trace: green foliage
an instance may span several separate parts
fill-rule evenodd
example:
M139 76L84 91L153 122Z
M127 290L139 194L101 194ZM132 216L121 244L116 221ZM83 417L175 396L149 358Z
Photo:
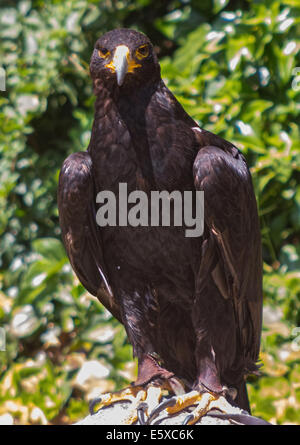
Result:
M89 59L94 42L99 34L115 27L133 27L147 33L158 50L164 79L188 112L204 127L235 143L245 155L251 168L258 201L263 241L265 309L265 319L262 343L263 378L250 380L249 391L254 414L277 423L300 423L300 339L300 302L300 247L300 148L299 121L300 69L299 48L300 9L298 0L245 1L241 0L222 1L170 0L164 2L122 0L117 2L78 0L58 1L24 0L9 3L0 9L0 62L6 73L6 91L0 93L0 176L0 262L2 287L0 294L0 324L7 332L6 352L0 352L0 415L9 413L16 423L71 423L86 414L88 398L101 392L118 388L134 378L135 365L123 330L93 297L89 296L73 275L60 240L56 199L58 173L63 159L71 152L87 149L92 124L94 99L88 71ZM79 376L84 365L97 370L87 382Z

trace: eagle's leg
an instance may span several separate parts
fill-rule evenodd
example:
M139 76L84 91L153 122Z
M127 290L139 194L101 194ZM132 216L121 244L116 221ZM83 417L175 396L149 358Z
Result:
M91 415L95 414L100 410L113 404L119 402L130 402L126 410L124 418L120 419L120 424L132 424L138 421L142 424L146 424L145 414L147 418L149 415L159 403L164 391L168 390L174 392L179 391L181 387L179 382L173 377L173 374L161 367L151 355L146 354L138 360L138 379L129 386L118 392L105 394L98 398L91 401L90 406L90 411Z
M173 373L160 366L157 361L151 353L146 354L142 353L138 358L138 375L137 380L132 384L139 386L148 383L157 379L161 379L164 381L171 379L174 375Z
M196 355L196 362L198 377L193 388L193 390L184 394L170 398L164 401L155 408L148 419L149 424L163 411L170 415L174 415L185 411L187 414L183 424L194 424L209 411L213 409L218 409L223 412L232 413L232 407L227 401L225 397L227 394L231 395L227 387L223 387L220 382L219 373L214 359L215 357L213 350L209 345L207 338L200 335L196 335L197 338Z
M152 342L153 339L149 336L149 325L156 316L155 306L153 300L154 297L149 289L143 289L143 292L128 292L122 291L119 296L122 310L122 320L126 329L130 342L133 347L133 354L138 360L138 373L137 380L128 387L116 393L106 394L100 398L93 401L90 406L90 413L94 414L101 409L117 402L130 402L127 411L126 419L121 423L134 423L138 420L143 423L144 415L148 415L160 401L163 391L170 390L174 393L178 392L181 383L176 381L173 373L160 366ZM152 311L144 307L145 301L152 301ZM144 313L147 314L146 320L140 316Z
M144 414L148 414L149 408L153 407L159 403L162 394L163 388L155 377L162 376L165 371L166 377L173 376L173 374L169 373L159 366L154 358L147 354L143 355L138 358L138 376L137 380L127 387L117 392L105 394L98 398L93 400L90 404L90 410L91 416L103 408L110 406L117 402L130 402L125 417L121 422L123 424L132 424L136 422L140 415L140 421Z
M126 410L124 418L120 419L120 424L134 424L138 419L140 424L145 424L145 414L148 418L149 415L159 403L163 394L164 390L169 390L170 387L163 380L157 379L153 379L153 381L141 385L137 385L136 382L129 386L118 392L105 394L98 398L93 400L90 404L90 413L93 415L103 408L108 407L117 402L130 402Z
M123 291L117 292L121 306L122 312L122 320L131 344L133 347L133 354L138 360L138 373L137 380L131 384L131 386L118 393L105 395L105 400L102 396L100 403L93 402L92 407L93 414L97 410L116 402L127 401L131 402L128 408L130 414L130 423L134 423L140 414L140 420L152 410L159 402L162 396L163 391L173 387L166 385L175 376L159 364L153 343L153 339L154 331L148 328L157 316L156 305L155 306L154 296L149 288L145 288L141 285L140 291ZM180 385L174 381L172 384L174 388ZM151 303L151 310L144 306ZM145 318L140 314L146 314ZM120 277L122 272L121 268Z
M138 374L138 380L132 385L143 385L147 384L147 397L138 407L138 413L139 421L142 425L146 423L144 415L149 416L159 404L164 392L169 392L177 394L184 393L184 388L182 384L175 376L175 375L159 365L154 357L149 354L145 354L139 359Z

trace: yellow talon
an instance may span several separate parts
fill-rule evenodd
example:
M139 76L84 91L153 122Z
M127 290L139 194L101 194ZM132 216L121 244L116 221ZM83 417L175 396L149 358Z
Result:
M216 409L224 413L230 414L235 412L235 408L231 406L224 396L218 395L214 395L207 392L202 395L201 399L196 407L186 418L184 423L191 425L196 423L210 411Z
M144 402L145 409L144 412L148 417L148 412L151 412L154 407L159 403L162 395L162 388L158 386L151 386L144 388L139 386L135 387L128 387L116 393L109 393L102 395L99 399L95 399L90 406L90 411L91 415L96 414L100 410L117 402L130 402L125 414L125 415L120 422L122 424L134 424L138 419L138 409L140 404Z
M134 402L137 397L139 401L143 401L146 396L146 392L143 388L139 387L128 387L118 392L112 393L107 393L103 395L98 399L97 399L92 403L90 408L91 414L94 414L103 408L109 406L114 403L119 402Z
M198 399L198 403L195 409L191 412L186 419L185 423L190 425L195 423L202 417L206 415L208 411L212 409L212 402L213 402L218 399L210 393L205 393L199 396L201 397Z
M169 414L174 414L185 409L186 408L196 403L201 399L201 395L199 392L195 391L191 391L191 392L181 395L176 398L176 404L173 406L167 407L166 410Z
M145 402L146 406L147 404L146 415L150 415L150 414L154 408L158 405L161 399L162 395L162 388L158 386L150 386L147 391L147 396L145 400Z
M214 408L222 410L227 409L229 404L227 402L224 397L209 392L201 393L197 391L190 391L190 392L167 399L161 403L153 410L148 419L149 424L163 411L170 415L174 415L194 406L197 406L186 417L183 424L191 424L195 423L209 411ZM224 402L220 404L218 399L223 399L227 404L226 408Z

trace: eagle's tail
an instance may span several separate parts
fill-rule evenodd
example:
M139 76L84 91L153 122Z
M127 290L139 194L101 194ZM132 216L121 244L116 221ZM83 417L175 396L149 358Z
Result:
M237 389L238 392L236 397L234 401L236 405L240 408L249 412L250 415L251 413L250 406L248 397L246 383L243 381L242 381Z

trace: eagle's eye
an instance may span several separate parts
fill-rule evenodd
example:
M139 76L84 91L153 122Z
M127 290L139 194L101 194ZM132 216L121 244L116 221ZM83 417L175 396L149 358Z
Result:
M149 54L149 46L147 44L140 46L136 51L136 56L139 60L140 59L147 57Z
M109 52L106 48L102 48L98 50L98 53L99 57L103 58L107 58L110 54L110 50Z

